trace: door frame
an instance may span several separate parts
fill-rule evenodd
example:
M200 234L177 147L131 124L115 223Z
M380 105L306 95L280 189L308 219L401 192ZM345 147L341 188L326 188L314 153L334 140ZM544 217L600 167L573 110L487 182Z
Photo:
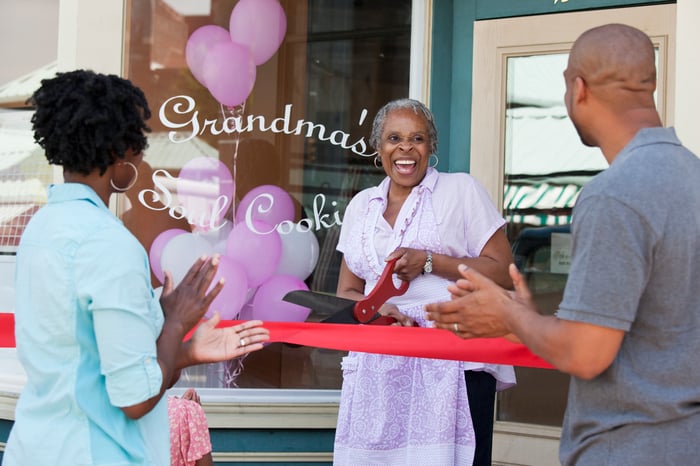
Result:
M584 31L592 27L613 22L630 24L645 31L658 49L657 104L663 122L667 125L673 124L674 106L676 4L658 5L575 12L477 21L474 25L471 128L470 173L483 184L498 207L503 207L506 77L507 61L508 57L568 52L576 38ZM561 428L531 424L496 421L494 431L493 464L524 465L559 465L558 451Z

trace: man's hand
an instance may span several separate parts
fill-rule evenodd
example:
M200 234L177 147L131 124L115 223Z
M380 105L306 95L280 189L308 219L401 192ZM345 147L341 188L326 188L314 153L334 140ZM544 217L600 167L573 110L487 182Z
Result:
M512 330L508 324L508 314L516 307L523 306L532 307L532 297L524 279L512 263L509 268L509 272L515 287L514 291L505 290L473 269L460 264L459 271L463 277L448 287L453 299L446 302L430 304L426 306L426 318L434 322L435 327L449 330L464 338L479 337L500 337L510 334Z

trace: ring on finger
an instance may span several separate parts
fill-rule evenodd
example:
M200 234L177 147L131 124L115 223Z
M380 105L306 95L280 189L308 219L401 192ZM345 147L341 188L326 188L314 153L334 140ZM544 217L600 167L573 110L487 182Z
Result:
M453 323L453 329L455 333L459 332L459 330L458 323Z
M246 342L245 338L241 338L240 341L240 346L242 347L246 346L247 342Z

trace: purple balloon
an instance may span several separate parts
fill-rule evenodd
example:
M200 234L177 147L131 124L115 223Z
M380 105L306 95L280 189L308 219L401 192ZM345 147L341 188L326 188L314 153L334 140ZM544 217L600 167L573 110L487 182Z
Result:
M222 278L224 279L224 285L218 296L214 299L204 317L210 318L217 310L223 320L232 320L236 318L247 299L248 286L246 273L242 266L231 259L222 255L219 259L219 265L210 289Z
M260 185L250 190L241 200L237 208L235 218L235 223L248 223L252 221L261 221L274 226L285 220L293 221L295 214L294 202L291 196L279 186L271 185Z
M231 172L225 164L216 158L208 157L198 157L189 161L182 167L176 183L178 200L185 211L184 212L190 223L205 231L220 228L220 221L226 213L233 200L234 184Z
M154 239L149 250L149 260L152 271L161 284L164 282L164 273L161 266L161 256L164 248L168 241L178 235L189 232L185 230L176 228L174 229L169 229L162 232Z
M250 48L255 65L261 65L270 59L277 51L283 40L286 33L287 23L285 12L278 0L240 0L232 10L229 23L231 41L246 45Z
M239 223L234 226L226 242L226 256L241 264L246 272L249 287L253 288L258 286L269 278L278 267L281 255L281 240L278 232L273 227L263 222L255 221L251 223L252 230L246 223Z
M309 290L308 286L299 278L287 275L274 275L260 286L255 295L253 302L253 318L265 321L300 322L304 322L312 310L302 306L287 302L282 299L286 293L296 290Z
M187 65L195 78L202 84L206 86L203 76L203 66L205 58L207 54L215 44L220 43L230 42L231 38L228 30L222 27L214 25L205 25L195 30L190 36L187 41L185 51L185 57Z
M215 43L206 55L202 71L204 82L212 95L223 105L231 107L239 105L245 101L252 91L256 77L256 67L249 49L246 45L230 42Z

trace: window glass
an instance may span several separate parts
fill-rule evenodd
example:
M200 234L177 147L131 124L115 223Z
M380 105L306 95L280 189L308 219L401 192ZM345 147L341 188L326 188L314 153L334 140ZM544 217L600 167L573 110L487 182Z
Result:
M507 222L507 232L516 265L525 276L540 312L553 315L562 299L570 265L571 245L570 226L574 204L584 184L608 165L599 148L583 146L567 112L564 101L565 85L562 73L567 67L568 53L511 57L507 58L504 193L503 207ZM556 371L516 367L517 386L499 394L498 420L561 426L568 392L568 376Z
M507 221L507 233L512 246L515 262L525 277L541 312L551 314L555 312L562 297L570 263L570 227L572 210L581 188L593 176L608 166L599 149L583 146L568 116L564 102L565 83L562 74L567 65L568 53L511 57L507 58L504 201L503 207ZM517 386L499 394L498 420L561 426L567 396L568 376L556 371L516 367Z
M42 149L34 142L31 120L32 110L20 110L0 109L0 179L0 254L15 254L22 232L33 214L46 203L46 188L52 181L53 168L49 166Z
M387 101L408 95L409 73L411 1L281 0L282 10L256 12L241 24L237 0L185 1L163 0L154 2L129 2L126 42L126 76L145 91L153 113L149 143L136 186L121 199L119 211L124 222L151 254L154 287L159 287L163 268L181 276L199 251L222 253L232 263L222 268L229 277L218 306L225 318L300 319L299 311L279 299L284 290L304 286L314 291L335 293L340 257L335 248L345 207L352 196L365 187L377 184L384 174L373 166L368 140L374 114ZM340 388L340 359L345 353L276 343L239 361L190 368L180 381L188 386L266 388ZM241 228L263 231L272 233L252 237ZM271 2L246 2L256 8ZM283 19L287 28L269 19ZM252 52L241 45L256 44ZM322 316L311 314L308 320L319 320ZM257 47L268 50L267 57Z

